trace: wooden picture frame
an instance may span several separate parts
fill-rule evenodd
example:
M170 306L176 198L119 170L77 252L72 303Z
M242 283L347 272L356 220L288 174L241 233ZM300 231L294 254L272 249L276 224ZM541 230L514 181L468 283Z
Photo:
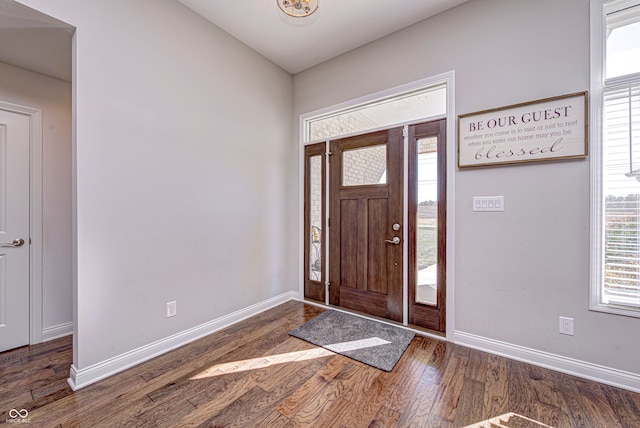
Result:
M521 163L584 158L588 156L588 92L584 91L525 103L460 115L458 117L458 168L468 168Z

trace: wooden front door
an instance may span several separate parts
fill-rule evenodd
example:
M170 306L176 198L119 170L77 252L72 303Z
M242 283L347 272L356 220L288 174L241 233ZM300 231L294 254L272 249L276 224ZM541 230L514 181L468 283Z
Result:
M329 220L330 242L330 304L401 322L403 318L403 245L402 241L403 233L403 138L402 127L388 130L332 141L330 161L330 213Z

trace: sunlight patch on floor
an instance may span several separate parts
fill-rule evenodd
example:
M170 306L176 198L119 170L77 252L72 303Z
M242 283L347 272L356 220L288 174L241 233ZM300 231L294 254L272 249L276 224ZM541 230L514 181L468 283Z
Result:
M367 348L392 343L380 338L374 337L370 338L325 345L327 349L320 347L307 350L267 356L244 360L228 362L215 365L205 370L190 378L190 380L196 380L214 377L229 374L265 368L275 365L308 360L336 355L336 352L344 352L354 350Z
M373 347L392 343L388 341L377 337L370 337L372 338L361 339L357 340L326 345L325 348L338 353Z
M316 348L308 350L287 353L274 355L245 360L229 362L215 365L200 373L189 379L195 380L214 377L222 375L253 370L264 368L279 364L302 361L335 355L335 353L323 348Z
M550 426L530 418L512 412L503 415L470 425L463 428L507 428L511 427L550 428L554 428Z

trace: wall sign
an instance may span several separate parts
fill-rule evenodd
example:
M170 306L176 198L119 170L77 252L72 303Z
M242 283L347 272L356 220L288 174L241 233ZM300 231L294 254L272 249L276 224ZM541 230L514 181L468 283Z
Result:
M581 92L462 115L458 115L458 167L461 168L565 159L585 158L588 152L587 131L587 92Z

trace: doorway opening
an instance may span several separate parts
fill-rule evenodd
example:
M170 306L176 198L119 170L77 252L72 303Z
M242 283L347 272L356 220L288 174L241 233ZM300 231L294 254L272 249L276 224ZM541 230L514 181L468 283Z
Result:
M23 314L20 320L20 340L13 344L19 346L38 343L73 334L73 277L72 162L72 50L74 27L13 0L0 0L0 28L7 41L0 46L0 109L28 118L29 133L23 144L28 146L28 159L21 168L28 187L23 193L28 201L26 205L28 226L17 231L10 223L3 225L6 236L2 243L23 239L24 245L4 247L7 256L3 259L9 269L16 269L10 259L21 252L28 253L27 268L20 268L21 286L11 285L12 291L3 296L5 304ZM12 197L4 201L16 208ZM12 162L7 153L3 153L4 161ZM6 122L5 128L10 134L12 126Z
M304 150L300 176L304 177L302 220L303 244L301 273L304 277L301 293L307 301L359 312L403 324L447 334L447 319L452 319L447 303L451 306L453 282L451 249L446 249L453 236L453 206L453 155L447 156L453 146L453 72L447 75L419 82L302 117L301 125Z

